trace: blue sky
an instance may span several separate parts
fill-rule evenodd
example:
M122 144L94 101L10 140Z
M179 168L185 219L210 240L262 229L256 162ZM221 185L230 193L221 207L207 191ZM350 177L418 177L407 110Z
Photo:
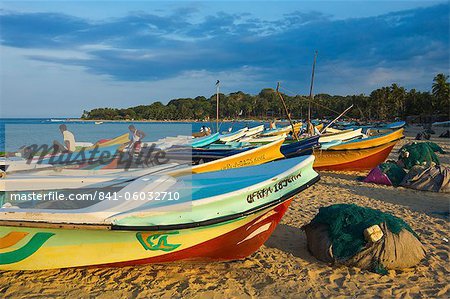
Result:
M223 92L227 93L239 90L254 94L266 87L275 87L278 80L286 89L302 94L307 94L314 50L319 50L315 87L315 93L344 94L367 93L376 88L395 82L409 88L429 91L433 76L440 72L449 73L449 2L377 1L292 1L288 2L260 1L159 2L151 1L130 2L112 1L55 1L51 2L33 1L2 1L0 7L0 75L1 117L78 117L83 110L98 107L126 107L160 101L164 103L176 97L209 96L215 92L215 79L221 79Z

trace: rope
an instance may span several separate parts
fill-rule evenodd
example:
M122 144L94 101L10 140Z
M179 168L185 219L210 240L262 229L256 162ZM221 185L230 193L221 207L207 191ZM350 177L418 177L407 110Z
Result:
M340 112L339 112L325 106L311 100L307 98L303 98L307 101L312 103L313 104L323 108L329 111L336 113L338 115L342 113ZM298 93L296 93L285 88L282 87L280 88L290 93L294 96L298 95Z

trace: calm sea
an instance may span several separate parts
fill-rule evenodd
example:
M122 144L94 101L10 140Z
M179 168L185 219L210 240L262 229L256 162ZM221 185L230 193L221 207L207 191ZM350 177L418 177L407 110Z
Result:
M0 118L0 151L17 151L22 145L41 144L50 144L55 140L62 142L62 136L59 131L58 126L63 123L67 125L69 131L73 132L77 142L95 142L101 139L110 139L128 132L128 125L133 124L137 128L145 132L146 136L143 141L154 141L168 136L189 135L200 130L201 126L205 125L215 129L215 123L203 122L154 122L150 123L138 122L107 122L97 125L93 122L73 121L68 121L64 119L36 118L29 118L25 119L21 118ZM249 121L245 122L225 122L220 124L220 132L227 131L231 126L233 131L240 129L246 126L253 127L262 124L262 122Z

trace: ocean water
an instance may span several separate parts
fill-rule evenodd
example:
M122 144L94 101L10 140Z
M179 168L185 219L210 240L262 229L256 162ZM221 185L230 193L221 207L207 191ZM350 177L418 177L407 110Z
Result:
M128 125L133 124L147 135L143 141L154 141L169 136L186 135L190 135L194 132L198 132L203 125L209 126L214 132L216 123L204 122L109 122L105 122L97 126L94 122L76 121L68 121L64 119L36 118L0 118L0 151L4 151L13 152L18 150L21 146L35 144L52 144L53 140L63 141L62 136L58 128L60 124L66 124L68 130L74 134L77 142L90 142L94 143L101 139L110 139L129 132ZM246 126L253 127L262 124L262 122L249 121L245 122L225 122L220 124L220 132L227 131L231 126L233 131L238 130Z

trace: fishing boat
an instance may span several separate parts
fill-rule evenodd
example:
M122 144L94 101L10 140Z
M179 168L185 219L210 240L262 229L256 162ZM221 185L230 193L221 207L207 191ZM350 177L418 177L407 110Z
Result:
M384 125L385 128L396 130L397 129L403 128L406 124L406 122L404 121L397 121L399 122L395 122Z
M227 133L229 134L220 135L219 140L223 142L231 142L237 140L241 138L245 135L248 130L248 128L246 127L244 128L239 130L235 132Z
M167 163L149 168L144 168L127 170L119 169L97 169L93 170L79 169L66 169L56 172L52 170L43 170L36 173L25 173L10 175L5 178L0 180L0 191L6 191L8 195L19 192L41 192L43 193L58 190L62 190L66 193L72 194L88 192L91 190L97 190L105 188L119 187L136 179L143 176L153 174L158 174L163 172L172 171L178 168L183 168L188 166L175 163Z
M319 146L319 137L320 136L316 135L308 138L303 139L299 141L294 142L287 144L283 144L280 149L281 153L283 154L285 158L290 158L299 156L312 154L314 148L318 148Z
M450 127L450 121L443 121L441 122L436 122L432 123L432 126L439 127Z
M403 138L403 129L375 136L371 136L365 139L353 140L340 143L334 146L331 146L325 150L319 148L314 150L314 154L316 158L314 165L315 170L368 170L373 168L384 161L389 155L396 143Z
M191 146L195 148L196 147L203 147L215 142L218 141L220 136L219 133L216 133L206 136L193 139L190 143Z
M193 173L200 173L237 168L262 164L285 157L280 151L280 148L283 143L284 139L279 139L279 140L266 144L262 146L253 148L219 159L210 162L197 165L189 169L184 169L175 172L178 174L183 174L188 172Z
M206 149L215 150L225 150L230 149L228 150L234 149L238 149L246 147L250 147L252 146L251 143L247 142L236 141L232 141L230 142L222 143L218 143L210 144L209 146L205 147Z
M346 130L338 132L320 135L319 142L322 143L330 142L338 140L340 141L344 141L357 138L366 137L362 132L361 128L354 130Z
M208 148L210 147L201 148L173 147L165 151L166 157L169 161L186 161L191 159L193 165L201 164L205 163L226 157L238 154L256 147L252 147L230 148L232 147L224 148Z
M102 121L95 121L95 123L94 121L95 125L99 125L105 123Z
M56 209L0 207L0 270L36 270L91 266L103 266L114 267L185 260L205 261L242 259L256 251L269 237L287 210L293 196L317 182L320 176L312 169L314 156L304 156L255 166L181 177L161 176L146 176L135 180L117 193L118 197L128 194L140 194L170 192L179 196L177 200L154 201L146 200L109 200L97 201L88 207L66 210Z
M248 129L245 134L245 137L250 137L256 135L260 133L264 130L264 125L258 125L260 126L253 127Z
M51 150L51 146L47 146L50 153L43 152L43 149L36 149L41 150L33 155L35 156L29 159L16 157L8 158L1 162L5 164L5 167L8 173L26 171L32 171L52 167L57 164L72 165L79 165L89 159L92 161L99 158L103 154L107 153L111 156L124 144L129 141L129 136L127 133L111 139L101 140L86 147L80 147L71 153L60 153L54 154Z
M169 160L172 161L190 156L192 157L193 164L197 164L204 163L236 155L257 148L254 146L243 146L245 147L233 148L219 148L211 147L191 149L192 150L181 148L167 151L166 153ZM311 155L313 149L319 146L318 140L320 136L316 135L299 141L288 143L283 143L279 150L285 158L289 158L304 155Z
M292 127L293 126L290 125L280 128L266 130L261 133L260 136L273 136L286 135L290 132L292 132ZM295 124L294 125L294 129L295 133L299 133L302 127L302 123L297 123Z
M282 139L284 140L287 136L287 134L285 133L281 135L262 136L250 137L245 137L240 140L241 142L256 143L266 143L271 142Z

